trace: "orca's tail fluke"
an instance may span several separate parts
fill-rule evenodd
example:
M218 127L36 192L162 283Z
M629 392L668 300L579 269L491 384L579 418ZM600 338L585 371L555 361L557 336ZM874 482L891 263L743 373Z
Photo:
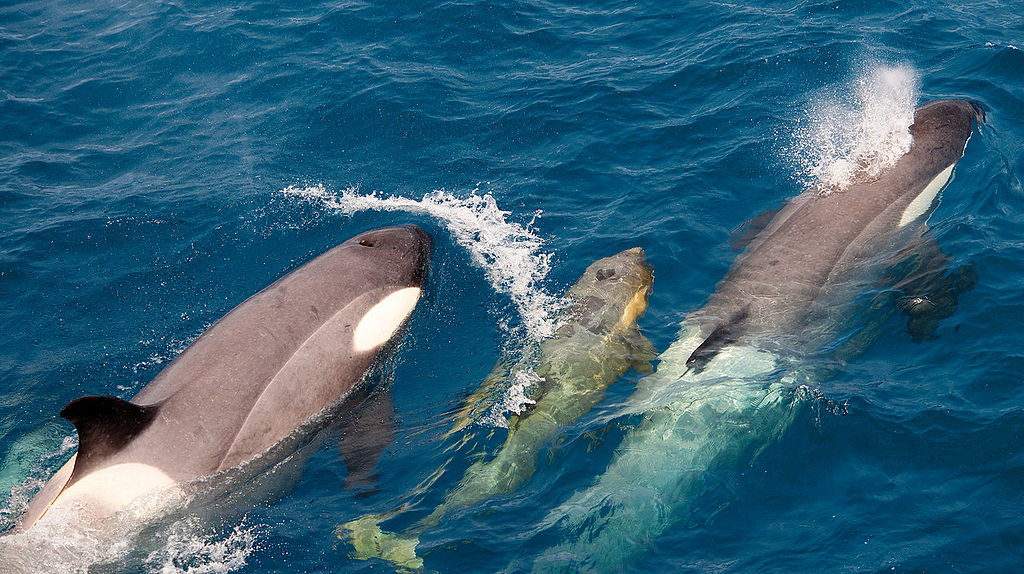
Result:
M423 561L416 553L416 547L419 542L418 535L405 535L383 531L379 524L390 516L388 514L366 516L341 525L336 532L338 538L351 544L354 550L350 555L353 558L362 560L379 559L389 562L399 571L415 571L423 568Z

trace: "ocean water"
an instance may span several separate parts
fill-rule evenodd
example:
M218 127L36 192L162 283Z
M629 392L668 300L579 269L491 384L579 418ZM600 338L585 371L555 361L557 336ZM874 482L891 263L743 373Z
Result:
M379 460L374 488L347 491L335 428L326 430L317 451L268 497L242 492L224 517L177 516L117 545L97 545L86 535L48 542L60 551L2 538L7 571L152 572L387 572L387 562L356 560L335 528L365 514L391 510L449 460L442 441L449 415L500 361L553 332L561 295L592 261L634 246L644 247L657 279L641 330L660 350L672 343L681 320L705 301L734 258L729 235L745 221L809 188L838 191L857 169L883 166L907 149L905 128L916 104L940 97L968 97L983 106L989 120L977 130L929 226L953 267L970 266L979 279L931 339L915 343L895 314L876 343L821 382L784 436L751 464L709 472L703 508L659 537L626 568L637 572L1010 572L1024 564L1024 365L1018 337L1024 317L1024 5L1018 2L609 2L275 3L204 2L5 2L0 8L0 345L0 531L11 531L31 495L75 451L75 430L57 415L66 402L85 394L132 396L216 319L276 278L359 231L412 222L434 235L435 251L426 293L385 372L395 405L395 439ZM643 375L630 371L612 385L605 400L543 449L537 474L518 490L453 513L420 538L427 571L527 572L537 558L560 542L542 518L602 474L632 420L614 415ZM430 511L473 460L457 456L409 511L386 525L397 530ZM501 444L505 410L471 428L484 449ZM517 408L529 392L530 377L519 377L505 391L503 407Z

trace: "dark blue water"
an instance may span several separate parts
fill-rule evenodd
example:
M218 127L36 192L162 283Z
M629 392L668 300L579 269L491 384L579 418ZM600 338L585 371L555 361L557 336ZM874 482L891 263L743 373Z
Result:
M1024 358L1018 341L1024 314L1024 126L1024 4L933 0L913 6L895 2L646 3L598 2L313 3L298 9L281 3L9 2L0 7L0 392L0 529L10 529L35 489L72 454L74 431L57 414L66 402L85 394L133 395L205 328L242 300L324 250L367 228L413 221L433 233L436 249L428 290L392 363L396 438L379 463L375 492L343 490L346 468L329 435L294 484L215 523L185 520L170 526L143 550L79 551L80 558L33 562L38 569L120 570L151 572L346 572L382 570L386 563L353 560L334 528L366 513L390 510L443 463L444 418L522 338L542 334L552 319L552 301L594 260L633 246L643 246L658 278L642 330L661 350L669 345L683 316L702 304L731 263L730 232L745 220L830 177L857 149L887 149L890 138L858 127L896 124L917 103L940 97L969 97L988 111L929 225L953 266L971 265L979 280L930 340L915 344L895 314L879 341L825 382L785 435L750 466L714 472L705 510L675 525L629 565L632 571L739 572L848 571L942 572L1015 571L1024 561ZM449 516L420 540L427 571L525 571L560 535L539 525L546 512L599 477L624 432L605 421L641 376L631 371L610 388L608 399L542 454L538 474L520 489ZM425 497L423 511L438 502L470 461L458 459Z

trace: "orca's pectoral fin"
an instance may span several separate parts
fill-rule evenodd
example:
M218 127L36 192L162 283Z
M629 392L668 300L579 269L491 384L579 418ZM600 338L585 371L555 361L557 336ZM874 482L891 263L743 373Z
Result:
M951 273L934 275L926 283L900 288L906 294L896 299L896 304L907 316L907 329L916 343L933 338L940 321L953 315L957 307L960 294L973 288L977 281L977 276L971 264L960 267Z
M896 306L907 315L907 328L913 339L918 342L932 338L941 320L951 316L957 307L959 294L972 289L977 281L977 276L970 264L962 266L950 272L950 257L944 253L933 238L925 236L913 246L897 255L890 269L892 276L900 278L894 282L893 288L904 294L896 298Z
M640 360L634 359L630 366L633 370L642 375L649 375L654 373L654 368L652 360Z
M629 361L629 366L640 374L648 375L654 372L654 368L652 362L657 358L658 354L654 344L646 337L637 330L632 330L624 336L624 342L626 346L626 356Z
M148 426L154 420L160 405L141 406L118 398L106 396L85 396L72 401L62 409L60 416L74 424L79 436L78 452L73 472L67 484L71 485L78 479L88 473L104 459L120 451Z
M383 452L393 442L394 432L394 409L390 389L383 389L372 394L358 407L351 412L348 420L342 423L338 449L346 464L348 472L344 488L351 490L358 490L367 495L376 491L376 478L375 467Z
M737 338L737 327L749 316L749 306L737 310L728 321L718 324L711 333L691 354L686 362L686 366L696 374L701 373L707 365L718 353L724 347L735 342Z
M973 288L977 281L977 276L970 263L950 271L950 257L944 253L936 240L928 235L924 235L914 244L896 255L891 263L890 275L894 280L892 287L903 294L895 299L896 307L907 315L907 328L915 343L933 338L940 321L953 315L957 307L959 294Z

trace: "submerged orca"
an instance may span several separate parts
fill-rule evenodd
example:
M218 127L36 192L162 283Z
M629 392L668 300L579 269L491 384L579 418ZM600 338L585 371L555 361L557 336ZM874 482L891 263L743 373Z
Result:
M432 245L430 237L418 227L411 225L373 230L357 235L285 276L242 303L210 327L129 402L114 397L88 396L71 401L60 413L78 429L78 453L51 478L31 502L18 527L26 531L56 507L72 508L85 520L107 517L147 494L180 488L185 483L236 467L268 451L321 412L340 403L354 391L383 348L396 336L420 297Z
M963 155L976 118L984 119L980 108L965 99L933 100L917 108L909 130L913 138L910 150L891 167L872 177L864 177L844 190L825 195L809 192L795 198L781 208L732 265L704 307L686 319L700 324L702 341L686 362L691 366L705 362L719 348L743 338L807 347L822 343L804 328L831 318L845 320L835 309L850 303L858 290L878 279L874 275L907 247L920 248L926 221L934 209L940 192L953 177L953 169Z
M338 530L339 537L350 541L355 551L351 556L358 559L381 558L404 570L422 568L422 559L415 552L421 534L440 523L447 514L496 495L511 493L534 475L542 448L554 438L559 428L577 420L602 399L607 388L630 368L649 374L655 353L653 346L639 331L637 320L646 310L654 278L642 248L632 248L592 263L567 293L559 328L518 366L530 364L538 380L538 392L530 409L511 417L505 442L492 457L478 460L467 468L458 484L432 512L400 534L383 531L378 524L405 510L407 503L393 512L366 516L342 525ZM467 400L456 416L454 426L445 436L461 434L461 440L450 448L457 451L470 441L469 433L459 433L487 412L496 389L501 389L508 366L500 364ZM420 494L433 483L427 480L406 497Z
M878 287L895 260L927 245L926 222L964 152L977 120L985 119L979 107L965 100L955 99L927 103L915 109L911 148L893 166L826 196L812 190L788 202L738 257L707 302L684 320L677 340L661 355L657 372L641 380L625 414L642 414L641 420L627 433L606 470L593 484L570 497L544 519L541 527L554 527L564 534L562 544L548 550L533 564L534 571L619 571L674 523L688 520L697 509L709 472L750 462L794 422L801 397L798 384L807 373L801 371L800 358L833 344L839 328L849 324L858 300Z

